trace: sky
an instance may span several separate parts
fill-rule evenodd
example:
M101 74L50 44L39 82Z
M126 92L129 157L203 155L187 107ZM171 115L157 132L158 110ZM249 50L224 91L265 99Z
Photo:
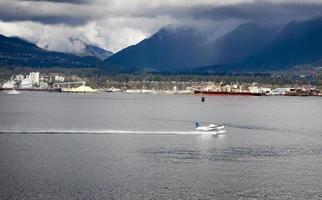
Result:
M111 51L116 52L128 46L133 45L152 35L163 27L171 27L188 26L208 34L210 38L215 39L228 32L243 23L253 22L266 26L281 26L293 20L299 20L322 15L322 0L0 0L0 34L25 38L43 48L50 50L66 52L77 52L84 48L83 42L101 47Z

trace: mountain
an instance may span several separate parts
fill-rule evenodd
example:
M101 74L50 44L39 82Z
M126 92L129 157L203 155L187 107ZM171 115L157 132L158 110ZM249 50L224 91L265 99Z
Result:
M37 67L107 67L107 64L94 57L80 57L75 55L64 53L54 52L45 50L40 48L34 44L26 41L22 39L14 37L7 37L0 34L0 67Z
M97 46L88 44L82 40L77 38L69 38L69 42L70 42L72 46L76 46L78 48L72 49L74 48L70 49L68 53L71 53L82 57L87 56L92 56L97 58L103 61L113 55L113 52L105 50L105 49L98 47Z
M304 21L294 21L285 26L275 39L258 53L245 60L242 65L251 66L254 68L265 69L286 69L296 65L307 64L316 62L322 60L322 17L316 18Z
M113 52L105 50L105 49L92 45L85 44L87 45L85 45L84 54L81 56L93 56L103 61L113 55Z
M212 64L223 65L228 65L237 64L246 58L257 53L261 50L274 39L278 32L276 28L271 28L260 26L254 23L246 23L239 26L231 32L226 34L221 38L216 41L213 45L215 46L218 60Z
M220 38L212 42L207 42L207 37L191 29L187 28L168 29L164 28L150 37L137 44L124 49L118 52L105 61L108 62L138 69L150 68L159 71L181 72L188 71L196 71L194 69L206 69L212 71L218 70L222 72L227 71L261 71L286 70L297 65L309 64L322 61L322 16L308 20L294 21L281 28L273 28L260 26L252 23L243 24ZM208 66L202 68L199 66Z
M207 42L206 37L190 28L182 28L170 29L165 28L148 38L137 44L124 49L118 52L106 60L107 62L126 66L134 68L150 68L158 70L169 70L171 71L179 69L210 65L214 64L218 65L227 64L234 64L257 52L270 42L277 32L273 29L262 27L255 24L243 24L221 38L212 42Z
M124 49L118 52L106 60L107 62L135 68L145 69L144 68L160 70L169 69L173 69L173 67L191 67L202 64L208 64L212 63L212 57L209 61L209 51L204 51L207 49L202 41L202 37L198 33L191 29L183 27L185 28L178 28L174 29L170 28L165 28L148 38L137 44Z

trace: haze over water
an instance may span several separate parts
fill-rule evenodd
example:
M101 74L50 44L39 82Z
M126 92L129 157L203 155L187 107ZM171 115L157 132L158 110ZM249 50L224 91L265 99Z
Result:
M119 94L115 93L86 95L82 94L70 94L26 92L16 96L0 93L0 199L238 199L322 199L322 126L321 122L322 114L321 97L206 97L206 103L201 103L200 97L192 96ZM227 133L216 137L193 134L195 121L206 123L226 124Z

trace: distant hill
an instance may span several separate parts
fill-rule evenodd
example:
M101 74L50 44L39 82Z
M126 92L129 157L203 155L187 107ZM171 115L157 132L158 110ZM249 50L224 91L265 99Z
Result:
M42 49L35 45L22 39L14 37L7 37L0 34L0 67L103 67L101 68L108 67L108 64L105 63L94 57L80 57L75 55L64 53L55 52L49 51Z

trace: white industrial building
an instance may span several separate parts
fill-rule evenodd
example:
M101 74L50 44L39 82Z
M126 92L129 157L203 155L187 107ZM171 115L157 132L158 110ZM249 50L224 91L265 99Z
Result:
M21 81L20 87L24 89L28 89L33 88L33 84L29 76L26 77L26 78Z
M2 85L2 88L8 88L6 89L10 88L10 89L15 87L16 83L15 81L11 80L9 81L8 81Z
M40 73L38 72L31 72L29 75L29 77L33 85L37 85L38 87L39 83Z

